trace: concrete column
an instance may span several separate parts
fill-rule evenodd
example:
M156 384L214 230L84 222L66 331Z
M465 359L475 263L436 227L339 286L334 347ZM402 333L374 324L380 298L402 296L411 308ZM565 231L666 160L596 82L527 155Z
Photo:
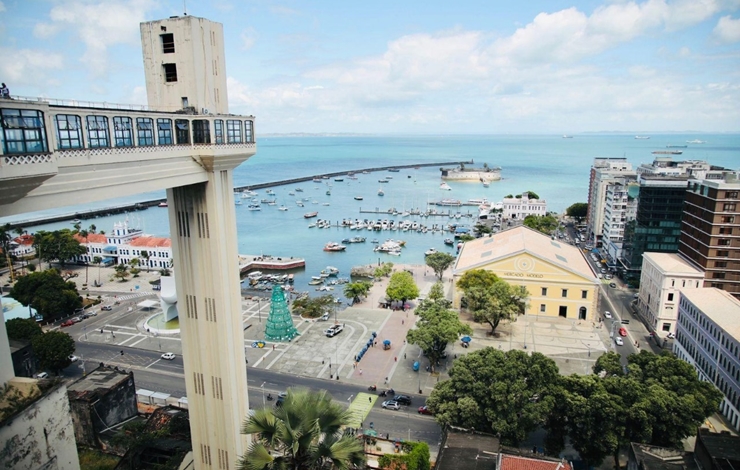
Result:
M216 169L208 173L208 182L167 189L171 233L185 376L195 469L234 469L238 458L247 451L248 438L240 433L240 425L248 415L248 396L242 321L232 174L231 169Z

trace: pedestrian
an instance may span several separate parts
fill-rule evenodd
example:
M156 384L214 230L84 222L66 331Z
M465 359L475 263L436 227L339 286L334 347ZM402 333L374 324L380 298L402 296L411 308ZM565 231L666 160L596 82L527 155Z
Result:
M372 397L368 397L369 402L372 403Z
M359 375L362 375L362 371L363 373L362 369L359 369Z
M2 83L2 85L0 88L0 98L9 99L10 99L10 95L9 90L5 83Z
M404 321L402 318L402 325L404 325Z
M388 384L388 377L385 377L385 382L383 383Z
M404 353L404 359L406 359L406 353Z
M395 362L397 362L397 356L395 356L394 359Z

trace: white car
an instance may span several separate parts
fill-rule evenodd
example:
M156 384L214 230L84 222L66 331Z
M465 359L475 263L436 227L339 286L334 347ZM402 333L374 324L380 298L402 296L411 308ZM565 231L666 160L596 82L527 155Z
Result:
M79 358L78 357L74 355L71 355L67 358L71 361L69 362L75 362L79 360Z
M332 337L340 333L345 328L340 324L336 324L326 330L325 333L327 337Z
M382 403L382 408L386 409L395 410L400 410L400 405L398 402L391 400L387 400Z
M46 372L40 372L35 375L35 378L40 379L45 379L49 377L49 374Z
M611 319L612 317L612 315L610 311L605 311L604 313L604 317L608 319Z
M615 341L618 346L622 346L624 345L624 341L623 341L622 337L617 336L615 339Z
M162 360L163 359L168 360L173 360L176 356L175 354L170 352L167 352L161 355Z

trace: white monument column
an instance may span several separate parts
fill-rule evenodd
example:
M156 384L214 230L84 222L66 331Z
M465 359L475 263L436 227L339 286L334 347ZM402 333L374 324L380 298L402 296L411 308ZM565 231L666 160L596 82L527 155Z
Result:
M241 301L232 174L233 164L226 168L208 168L208 182L168 189L167 193L179 316L195 469L234 469L238 458L247 451L248 438L240 433L241 424L248 415L248 391L241 311Z

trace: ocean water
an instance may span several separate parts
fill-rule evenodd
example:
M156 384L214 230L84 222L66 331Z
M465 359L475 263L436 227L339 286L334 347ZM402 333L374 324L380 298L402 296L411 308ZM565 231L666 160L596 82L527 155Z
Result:
M315 219L304 219L303 214L317 210L319 218L338 223L345 219L377 219L402 220L387 213L390 208L425 210L429 202L448 197L465 201L484 198L498 202L506 195L532 191L548 202L548 210L561 213L573 202L587 202L589 171L595 157L625 157L635 166L653 161L653 150L664 150L667 145L687 145L682 154L673 156L674 160L698 159L729 168L740 169L740 135L677 134L651 135L650 139L638 140L632 135L605 135L587 134L565 139L560 136L404 136L266 137L258 139L258 153L234 171L234 186L245 186L338 171L356 171L357 179L311 181L272 188L274 196L259 189L259 199L277 199L277 206L261 205L262 211L247 210L248 199L236 206L239 253L306 258L306 268L294 271L296 289L319 295L307 282L328 265L340 268L340 276L348 276L351 266L387 261L406 264L423 264L425 251L431 248L452 253L454 249L442 243L449 233L436 233L351 231L347 228L307 228ZM477 168L485 164L502 167L502 179L485 188L479 183L450 183L451 191L439 190L440 173L437 165L391 172L359 173L364 168L384 166L422 164L471 160ZM170 236L165 209L156 208L82 221L84 227L95 224L98 230L111 231L113 223L128 218L130 224L156 236ZM372 238L381 242L389 238L407 241L401 257L375 253ZM44 213L73 213L77 210L108 206L116 203L163 197L163 191L122 200L97 202L86 207L69 207ZM354 236L366 236L366 243L348 244L345 252L331 253L322 251L325 243ZM425 217L406 217L427 225L456 223L473 225L475 218ZM69 227L68 223L25 227L29 232ZM0 219L0 223L22 220L41 215L34 213ZM464 206L450 211L477 214L476 206ZM685 143L695 139L706 141L703 145ZM303 207L297 207L295 200L307 198ZM378 183L384 177L392 177L389 183ZM288 207L289 211L278 211L279 204ZM369 210L385 212L380 214L360 212ZM341 297L341 285L333 293ZM376 194L381 187L386 195Z

